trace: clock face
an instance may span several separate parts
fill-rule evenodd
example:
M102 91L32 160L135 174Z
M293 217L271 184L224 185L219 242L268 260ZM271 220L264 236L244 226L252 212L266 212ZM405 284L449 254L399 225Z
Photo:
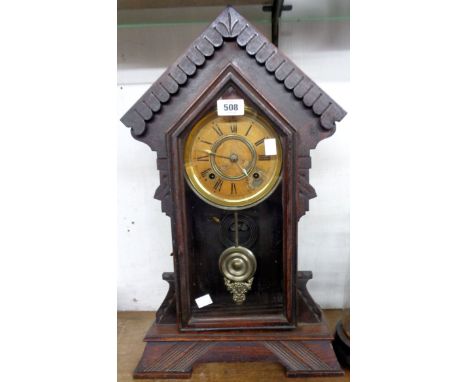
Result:
M268 122L254 113L251 109L246 108L244 116L219 117L216 112L210 112L194 126L185 143L184 152L184 157L186 176L191 187L202 199L215 206L227 209L235 209L246 208L257 204L271 194L279 182L282 166L282 150L279 136Z

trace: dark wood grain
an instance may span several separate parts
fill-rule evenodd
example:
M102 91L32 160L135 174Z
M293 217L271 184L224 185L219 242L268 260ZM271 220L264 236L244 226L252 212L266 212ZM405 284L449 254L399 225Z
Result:
M173 225L173 236L177 244L174 250L175 268L182 293L177 296L181 329L215 329L247 327L275 327L292 328L295 323L295 290L296 236L297 224L286 224L282 222L297 222L295 200L290 196L295 194L294 169L295 133L292 127L245 78L235 67L229 65L213 79L208 71L200 71L197 75L200 84L209 83L208 89L182 115L169 121L168 113L162 115L171 127L167 132L166 141L170 144L171 194L173 202L178 206L171 218ZM208 224L208 216L219 216L219 209L213 209L193 194L187 185L184 177L183 148L186 136L198 119L214 107L217 99L227 91L233 91L241 94L245 101L263 114L278 129L284 149L282 181L278 191L260 205L248 210L257 215L258 225L266 226L271 225L271 230L262 234L258 244L263 248L259 253L270 254L270 261L280 264L274 272L281 271L277 280L277 287L282 288L282 299L280 311L272 315L270 309L263 309L264 303L258 304L258 309L248 314L244 312L235 318L233 315L216 318L207 315L194 317L193 301L203 293L220 291L218 288L200 288L207 282L200 282L199 276L201 272L210 274L210 263L215 269L220 251L213 239L216 235L214 224ZM216 61L209 62L222 67L221 52L227 59L240 51L234 43L224 45ZM282 248L274 248L272 237L279 237ZM274 289L267 295L264 288L261 293L266 300L273 298ZM257 281L269 276L265 272ZM200 232L196 229L201 223L203 228ZM281 219L273 224L279 214ZM204 268L199 266L200 262L205 264ZM275 231L282 226L282 231ZM181 93L180 100L185 96ZM223 281L221 277L217 284ZM265 268L269 264L265 261Z
M131 129L132 136L157 152L157 166L160 173L160 184L154 196L161 201L162 209L171 219L175 275L165 273L164 278L171 286L146 339L147 345L134 377L188 377L196 362L275 361L284 365L288 376L341 375L321 311L307 290L306 283L312 276L311 272L297 272L297 222L308 209L308 201L317 195L309 182L310 152L318 143L335 132L335 122L342 119L346 113L326 93L232 8L228 7L161 76L122 118L122 122ZM245 304L236 307L225 289L217 265L218 257L226 244L217 238L220 227L216 222L226 218L226 212L203 202L190 188L184 176L183 151L187 136L197 121L215 107L217 98L243 98L246 105L257 111L276 131L281 142L283 166L279 185L275 191L259 204L242 211L258 227L259 237L248 246L258 257L258 267L253 286ZM207 292L213 296L213 305L199 309L193 301Z
M173 314L174 306L173 299L174 291L172 287L174 279L171 273L165 273L164 279L171 284L167 297L157 313L155 321L143 339L147 344L140 361L134 372L134 378L190 378L193 366L200 363L221 362L277 362L284 366L286 375L290 377L327 376L342 376L343 372L335 357L331 343L332 338L327 321L323 318L320 309L309 294L305 286L307 281L312 277L311 272L299 272L298 293L313 305L298 304L298 316L301 320L293 330L231 330L225 331L181 332L178 328L175 316ZM307 309L320 314L320 320L316 321L316 316L307 314Z
M228 66L236 67L245 78L247 74L256 73L248 79L256 89L267 98L276 94L271 106L279 110L281 105L291 106L293 102L291 96L304 107L284 108L283 116L293 124L299 135L298 139L302 144L296 157L309 157L309 149L314 149L318 142L334 133L336 121L340 121L347 113L337 104L315 83L309 78L255 28L232 8L228 7L161 76L122 118L122 122L132 129L132 136L146 143L158 154L158 158L167 158L169 153L164 137L169 127L163 117L166 108L173 108L170 98L177 94L178 113L169 109L167 113L179 116L201 96L202 90ZM302 186L298 189L298 218L308 210L308 200L316 195L313 188L307 185L310 162L298 161L306 166L298 168ZM160 189L154 196L162 201L163 211L170 215L172 208L168 199L164 199L169 191L166 174L161 173ZM232 45L233 41L238 49L223 49L225 45ZM285 89L278 90L278 83L282 84ZM263 67L264 74L258 70ZM209 59L212 55L216 60Z
M161 76L129 111L122 117L122 121L126 126L131 127L134 135L140 135L144 132L135 131L135 126L139 126L148 119L138 112L138 105L145 104L154 96L162 102L167 102L171 96L179 91L179 84L184 84L187 80L187 76L195 75L196 67L202 66L207 58L213 55L216 49L221 47L224 41L230 41L234 38L240 48L245 48L245 53L254 57L257 64L263 66L268 72L273 73L276 79L284 84L286 88L292 92L298 100L302 99L305 106L313 109L314 117L318 117L322 128L328 130L335 129L335 121L340 121L347 113L337 104L316 84L309 78L275 46L263 35L237 12L232 7L228 7L216 19L175 63L164 72ZM174 73L178 73L180 81L175 80ZM150 108L156 114L160 109L154 110Z
M257 382L286 381L285 369L280 363L273 361L258 361L256 362L225 362L197 363L194 367L189 381L196 382L216 381L231 382ZM117 313L118 330L117 339L117 355L118 373L117 378L118 382L133 382L133 372L143 353L146 343L142 341L146 331L151 325L154 320L154 312L142 312L126 311ZM296 377L293 381L302 382L349 382L350 378L349 370L345 368L345 376L339 377L334 376L314 377ZM324 310L323 314L327 321L329 330L333 331L342 313L342 310ZM163 381L163 379L147 379L156 382Z

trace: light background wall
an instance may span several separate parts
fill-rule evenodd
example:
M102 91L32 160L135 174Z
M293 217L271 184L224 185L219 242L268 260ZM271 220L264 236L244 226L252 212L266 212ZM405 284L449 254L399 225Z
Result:
M174 24L160 24L141 27L123 27L118 29L118 70L116 131L118 136L118 310L156 310L166 295L168 286L161 278L162 272L172 271L170 220L161 211L160 202L152 198L159 183L159 175L156 169L156 154L145 145L133 139L128 129L118 121L140 96L206 27L208 22ZM299 270L312 270L315 278L307 285L315 300L324 308L338 308L343 304L349 255L349 148L351 128L349 115L339 124L336 134L319 144L316 150L311 151L312 159L310 181L318 196L310 201L310 211L300 220L298 249L299 259ZM289 20L281 24L279 48L336 101L349 112L351 103L349 80L349 19L322 19L296 22ZM270 36L270 28L267 23L252 23L266 35Z

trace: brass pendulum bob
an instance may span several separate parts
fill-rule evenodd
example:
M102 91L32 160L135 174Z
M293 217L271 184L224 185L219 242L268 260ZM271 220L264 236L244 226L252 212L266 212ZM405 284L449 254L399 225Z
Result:
M245 302L246 298L246 293L251 289L253 281L253 276L256 270L256 259L253 253L247 248L239 246L238 212L234 212L235 236L235 246L230 247L223 251L219 259L219 268L224 277L224 282L228 291L232 294L233 300L236 304L241 304Z

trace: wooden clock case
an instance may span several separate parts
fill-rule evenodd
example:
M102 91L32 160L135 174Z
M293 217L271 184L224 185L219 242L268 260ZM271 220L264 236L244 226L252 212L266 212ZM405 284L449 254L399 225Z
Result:
M160 185L154 197L162 201L162 209L171 219L173 245L174 273L166 273L162 276L169 284L168 294L157 312L155 321L145 337L147 344L143 355L134 373L134 378L182 378L190 376L193 365L200 362L275 361L285 366L287 376L318 376L343 374L331 346L332 339L319 307L307 291L306 285L313 273L297 271L297 223L308 209L308 201L317 195L308 180L311 165L310 150L315 148L319 141L335 133L335 123L346 115L336 103L234 9L228 6L188 49L150 88L121 119L131 130L132 136L157 152L157 167L160 172ZM183 144L188 132L201 117L214 108L218 98L240 98L268 120L280 136L283 150L283 170L280 185L265 201L240 213L249 229L257 235L251 243L259 257L259 266L254 285L244 306L231 304L217 269L217 257L227 245L223 239L222 222L229 221L232 212L210 206L193 193L184 177ZM194 299L210 292L214 303L202 309L196 307ZM246 241L253 239L251 231Z

